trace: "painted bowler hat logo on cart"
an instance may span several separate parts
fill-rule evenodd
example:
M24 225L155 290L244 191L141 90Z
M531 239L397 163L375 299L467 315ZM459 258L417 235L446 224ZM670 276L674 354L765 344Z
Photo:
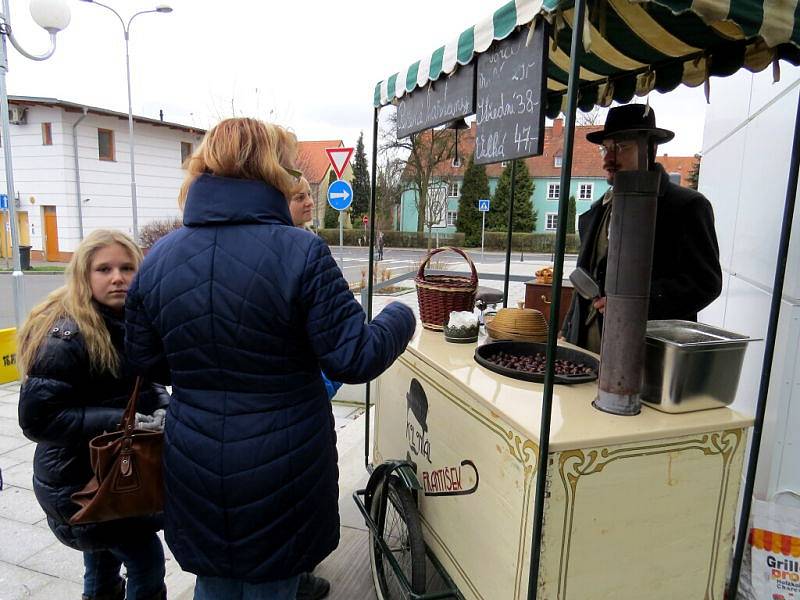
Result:
M427 396L421 384L416 378L412 378L406 397L407 403L407 415L406 436L409 448L407 459L413 466L416 473L421 476L425 497L470 495L477 490L479 482L478 469L472 460L464 459L456 466L435 466L432 460L428 423L429 404ZM420 469L412 456L417 457L423 456L432 467Z

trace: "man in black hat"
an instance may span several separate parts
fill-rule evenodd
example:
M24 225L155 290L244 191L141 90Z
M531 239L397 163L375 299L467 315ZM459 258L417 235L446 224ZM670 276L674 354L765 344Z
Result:
M654 111L648 105L633 104L610 109L603 130L588 133L587 140L600 144L604 169L612 186L617 171L644 169L657 170L660 174L648 319L680 319L696 321L698 312L720 295L722 280L712 206L702 194L672 183L663 167L655 162L656 146L672 140L674 132L656 127ZM562 334L567 341L599 353L603 316L606 302L604 288L608 247L608 234L613 198L613 187L580 216L578 226L581 243L577 266L586 270L597 282L602 293L598 299L586 300L575 294L563 326ZM647 165L640 165L646 159Z

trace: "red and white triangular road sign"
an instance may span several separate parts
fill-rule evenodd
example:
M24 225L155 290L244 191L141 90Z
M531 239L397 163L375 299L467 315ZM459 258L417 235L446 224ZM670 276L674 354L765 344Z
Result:
M331 164L338 178L341 179L345 169L347 166L351 158L355 148L349 147L340 147L338 148L327 148L326 150Z

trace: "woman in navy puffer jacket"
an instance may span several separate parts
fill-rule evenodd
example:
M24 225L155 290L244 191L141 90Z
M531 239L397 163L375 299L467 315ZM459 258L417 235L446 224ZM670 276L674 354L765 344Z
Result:
M300 174L293 170L297 139L282 128L250 119L226 119L213 128L190 160L180 200L184 213L184 227L160 240L146 258L128 296L126 320L128 357L146 374L165 356L170 366L173 392L165 429L165 531L167 542L182 568L198 575L195 598L294 598L299 573L310 571L337 546L339 537L337 452L333 417L320 370L336 381L362 384L380 375L404 350L416 327L412 310L398 303L391 304L369 324L322 239L293 225L286 202Z

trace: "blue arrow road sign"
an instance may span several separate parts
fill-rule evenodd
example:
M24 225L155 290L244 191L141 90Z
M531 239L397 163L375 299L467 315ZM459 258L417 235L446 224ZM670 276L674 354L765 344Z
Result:
M480 212L488 212L490 209L490 200L488 199L479 199L478 204L478 208Z
M353 191L350 184L343 180L337 180L330 184L327 193L327 198L329 203L334 209L342 211L350 207L353 199Z
M8 210L8 198L6 194L0 194L0 210Z

